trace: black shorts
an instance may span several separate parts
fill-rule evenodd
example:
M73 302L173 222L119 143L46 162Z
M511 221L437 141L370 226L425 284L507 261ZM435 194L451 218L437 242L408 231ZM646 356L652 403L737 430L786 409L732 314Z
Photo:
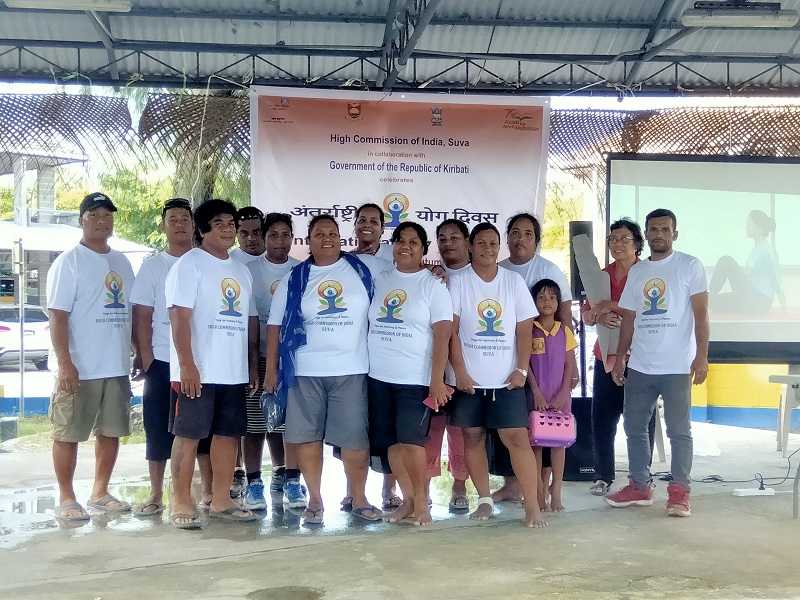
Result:
M470 395L460 390L456 390L452 397L453 411L450 424L464 428L472 428L477 427L499 429L522 428L528 429L529 416L524 388L519 388L512 390L505 388L496 389L476 389L474 394Z
M398 443L423 447L430 425L430 409L422 403L428 395L428 386L393 384L367 377L369 416L369 429L370 447L374 450L386 449Z
M170 367L168 362L154 359L145 375L142 401L143 422L146 441L145 459L149 461L167 461L170 457L174 436L170 431L171 390L170 385Z
M247 384L203 384L200 397L189 398L178 391L180 384L172 381L171 390L170 430L175 436L200 440L211 435L218 435L232 437L240 437L246 435L247 427L246 396Z

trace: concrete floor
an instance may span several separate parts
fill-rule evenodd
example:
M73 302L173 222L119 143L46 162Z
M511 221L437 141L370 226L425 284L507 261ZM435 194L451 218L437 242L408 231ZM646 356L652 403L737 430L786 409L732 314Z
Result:
M55 504L49 452L16 450L16 444L4 444L0 450L0 599L33 598L235 598L296 600L442 598L644 598L800 598L800 520L791 519L791 480L775 488L780 493L771 497L733 497L733 488L754 487L753 483L695 483L693 490L691 519L668 518L665 513L666 483L658 482L654 507L614 510L587 493L588 483L565 483L566 513L548 516L548 529L530 531L521 526L522 508L509 504L498 505L497 517L481 525L447 513L448 480L435 480L434 526L422 528L384 523L368 524L336 511L344 489L340 463L327 459L324 495L328 505L325 528L313 531L299 526L299 516L275 503L259 523L237 524L216 521L195 532L177 531L163 519L139 519L129 514L112 520L97 514L88 525L73 529L59 527L51 515ZM751 478L756 471L767 477L785 477L788 463L775 450L774 433L695 423L695 478L717 475L729 480ZM142 446L124 446L115 474L113 492L133 502L147 494ZM80 500L87 498L92 474L92 448L82 446L77 479ZM370 476L369 491L373 503L380 498L380 477ZM624 441L618 437L618 467L624 469ZM798 449L800 436L792 435L790 450ZM653 470L666 470L668 466L656 463Z

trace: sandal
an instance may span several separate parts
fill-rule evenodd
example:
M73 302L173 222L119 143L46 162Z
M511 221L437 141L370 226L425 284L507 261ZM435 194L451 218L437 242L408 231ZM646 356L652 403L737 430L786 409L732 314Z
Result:
M383 518L383 514L377 507L370 505L362 507L351 510L353 515L370 522L381 521ZM371 515L367 514L367 512L371 512Z
M602 480L597 480L590 488L590 494L598 496L604 496L609 493L610 488L610 484Z
M344 497L340 504L341 504L340 510L343 512L347 512L349 513L353 511L353 497L348 496Z
M399 507L403 503L402 498L396 495L391 496L383 498L382 507L385 510L393 510Z
M449 511L452 513L458 513L465 512L469 510L469 501L468 497L464 494L453 494L450 501L449 506Z
M305 526L319 526L324 524L323 517L324 509L320 508L315 510L314 509L306 508L303 513L302 518L302 524Z

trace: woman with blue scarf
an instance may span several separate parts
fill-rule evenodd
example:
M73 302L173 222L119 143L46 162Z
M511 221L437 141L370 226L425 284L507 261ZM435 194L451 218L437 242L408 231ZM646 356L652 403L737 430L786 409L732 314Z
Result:
M310 220L307 241L311 256L283 278L274 295L267 330L267 371L264 384L265 391L276 391L287 403L285 441L297 445L299 462L309 493L308 504L303 516L304 525L322 525L324 507L320 491L323 461L323 442L340 447L349 489L353 497L353 515L369 521L381 520L382 512L368 502L365 493L369 456L367 393L366 375L369 370L367 347L367 315L374 288L369 268L359 258L342 252L338 224L331 215L319 215Z

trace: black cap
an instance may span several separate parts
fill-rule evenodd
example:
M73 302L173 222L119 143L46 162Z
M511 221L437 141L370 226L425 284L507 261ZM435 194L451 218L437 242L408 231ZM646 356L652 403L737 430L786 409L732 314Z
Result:
M108 196L99 192L87 194L80 204L79 213L81 215L88 211L94 210L98 208L105 208L112 212L116 212L117 209Z
M257 219L263 223L264 217L263 212L256 207L252 206L247 206L238 210L236 217L240 221L246 220Z

